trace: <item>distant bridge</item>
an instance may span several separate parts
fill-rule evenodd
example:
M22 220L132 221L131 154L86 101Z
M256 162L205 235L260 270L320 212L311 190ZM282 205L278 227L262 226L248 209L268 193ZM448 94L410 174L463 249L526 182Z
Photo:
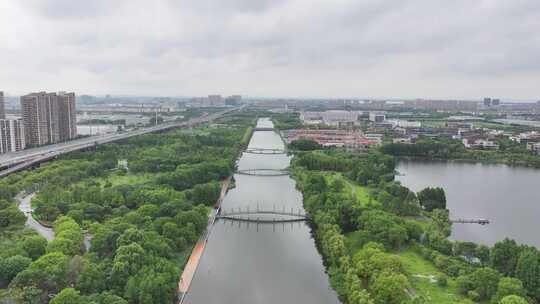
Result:
M244 153L255 154L263 154L267 155L282 154L287 154L287 151L283 149L279 149L263 148L247 148L244 152Z
M253 132L258 131L275 131L275 128L269 127L255 127L254 129L253 127Z
M237 170L236 173L241 175L260 176L286 176L290 174L289 170L285 169L274 169L260 168L258 169L251 169Z
M487 219L454 219L449 221L453 223L470 224L475 224L486 225L490 223L491 222Z
M234 209L226 211L224 210L220 210L216 217L218 219L222 219L245 222L266 223L276 223L297 222L306 221L310 219L309 215L299 210L296 212L291 208L290 212L288 211L285 211L284 206L282 211L276 210L259 210L257 206L257 210L249 210L249 207L242 211L239 207L236 211ZM278 216L276 217L268 218L271 216Z

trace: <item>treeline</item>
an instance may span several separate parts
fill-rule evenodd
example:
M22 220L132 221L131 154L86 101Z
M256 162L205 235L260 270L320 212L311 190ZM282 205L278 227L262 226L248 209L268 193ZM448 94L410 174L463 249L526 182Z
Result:
M299 115L298 111L293 113L272 113L270 116L274 124L274 127L279 130L297 129L302 128L302 123L299 118L300 113Z
M446 138L440 138L432 139L424 138L413 144L391 143L383 145L381 149L386 154L397 156L425 158L428 159L442 159L471 161L491 163L501 163L511 165L527 166L531 167L540 168L540 157L532 154L523 147L518 145L518 146L508 140L499 140L500 150L495 151L466 149L460 141Z
M497 243L493 248L469 242L450 241L451 225L444 192L441 188L428 188L417 194L391 180L394 170L392 157L373 151L363 155L357 155L329 151L325 153L315 152L297 154L293 162L294 173L304 197L304 206L313 219L313 226L317 242L326 264L332 285L343 302L351 304L366 303L431 303L430 299L421 295L414 295L409 277L399 256L393 253L406 248L412 249L431 262L444 274L436 278L438 285L445 287L449 277L457 282L459 292L465 297L477 302L508 303L534 303L539 300L540 282L540 255L535 248L517 245L514 241L506 240ZM345 186L344 177L373 189L369 201L361 201ZM424 226L414 219L420 216L427 216L429 220ZM350 244L344 234L354 232L354 244ZM361 248L355 253L352 248Z
M181 268L193 246L207 225L209 209L218 199L221 189L220 181L234 170L234 161L240 151L241 142L248 124L241 119L239 124L226 125L221 128L201 128L188 132L180 131L140 136L118 143L101 146L94 151L71 153L38 169L13 175L0 182L1 207L0 218L10 219L6 229L0 228L0 289L0 299L13 303L101 303L105 304L142 303L170 303L174 301ZM15 208L14 196L21 191L38 192L31 204L35 207L34 218L54 224L55 240L48 242L31 230L23 229L24 215ZM128 170L117 167L117 160L127 160ZM85 233L89 236L85 245Z

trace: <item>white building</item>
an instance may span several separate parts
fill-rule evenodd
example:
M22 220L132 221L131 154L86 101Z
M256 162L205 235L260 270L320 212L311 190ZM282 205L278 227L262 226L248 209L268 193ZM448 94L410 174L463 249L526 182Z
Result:
M421 127L421 123L420 121L416 121L398 120L389 120L389 122L391 122L394 127L407 128L419 128Z
M330 110L329 111L319 112L303 112L300 114L300 118L304 124L323 124L331 126L350 126L355 125L358 120L360 113L356 111Z
M376 123L380 123L385 121L386 119L386 115L382 113L374 112L370 112L369 115L369 120Z

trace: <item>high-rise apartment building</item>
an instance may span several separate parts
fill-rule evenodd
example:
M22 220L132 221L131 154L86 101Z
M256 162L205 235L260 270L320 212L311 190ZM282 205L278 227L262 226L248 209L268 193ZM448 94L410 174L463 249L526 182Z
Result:
M1 90L0 92L0 119L5 119L5 105L4 94Z
M75 93L71 92L71 93L60 92L58 95L59 107L59 117L60 141L65 141L70 140L76 138L77 134L76 119L76 100Z
M49 142L49 131L50 129L48 125L47 114L48 112L46 100L46 92L41 92L39 93L33 93L20 97L22 118L25 129L25 141L29 147L38 146L46 144Z
M0 154L22 150L26 147L25 143L24 128L22 120L8 120L0 119Z
M20 97L21 109L23 122L25 130L26 145L32 147L69 140L75 138L77 134L76 128L75 109L75 94L62 92L58 94L54 93L39 92L30 94Z

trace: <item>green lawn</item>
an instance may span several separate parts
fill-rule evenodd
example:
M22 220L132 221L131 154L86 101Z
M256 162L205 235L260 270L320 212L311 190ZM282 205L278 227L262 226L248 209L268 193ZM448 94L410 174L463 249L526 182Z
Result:
M349 193L355 196L357 200L362 206L366 206L371 200L371 205L380 205L376 198L372 196L368 187L363 186L359 185L352 181L346 178L340 173L327 173L326 176L327 183L331 183L335 178L340 178L344 181L346 186L345 193Z
M425 128L435 128L444 127L446 123L446 121L444 120L420 120L421 122L421 126Z
M352 183L348 181L353 190L353 193L355 193L356 197L361 204L361 205L366 206L370 201L372 206L376 206L381 204L371 195L370 190L368 187L357 185Z
M465 298L458 294L455 280L451 278L448 279L448 287L441 287L430 279L431 277L435 277L442 274L431 262L425 259L412 250L408 249L399 253L406 270L410 275L410 281L417 293L428 297L431 299L431 303L440 303L444 304L459 303L465 303Z
M119 185L127 185L142 184L150 181L154 176L150 174L132 174L120 175L113 173L104 178L95 179L97 183L98 181L103 187L109 181L113 187Z

